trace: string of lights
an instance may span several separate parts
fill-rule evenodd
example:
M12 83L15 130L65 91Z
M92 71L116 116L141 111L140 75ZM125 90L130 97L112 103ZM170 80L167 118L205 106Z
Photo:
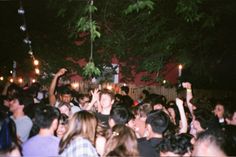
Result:
M35 69L34 70L36 75L39 75L40 74L39 65L39 61L35 58L32 48L32 41L30 39L29 32L27 28L27 26L25 14L26 14L25 10L23 6L23 0L19 0L19 6L18 13L22 18L22 25L19 26L21 27L19 27L22 32L24 32L25 36L25 39L24 37L23 41L27 46L28 44L28 53L31 57L33 60L33 64L35 67ZM34 78L33 80L35 80Z

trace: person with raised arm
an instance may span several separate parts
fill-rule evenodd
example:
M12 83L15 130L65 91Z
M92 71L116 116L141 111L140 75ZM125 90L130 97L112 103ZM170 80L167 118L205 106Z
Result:
M62 76L67 72L67 69L63 68L61 68L55 75L50 85L49 90L49 102L51 106L53 106L58 107L58 106L60 103L61 102L70 104L71 108L71 113L73 114L81 110L80 107L79 107L75 105L71 102L72 100L72 93L71 89L67 86L65 85L61 86L59 90L57 91L58 93L58 99L55 94L55 90L57 83L58 79Z

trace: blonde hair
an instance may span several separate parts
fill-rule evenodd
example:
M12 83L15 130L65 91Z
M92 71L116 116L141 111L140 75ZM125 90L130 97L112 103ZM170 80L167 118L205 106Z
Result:
M113 127L110 134L110 137L107 142L105 147L106 149L104 153L104 156L109 156L113 154L113 153L118 154L120 154L120 156L139 156L137 143L137 139L134 131L130 128L124 125L118 124ZM124 155L121 155L122 154Z
M95 115L94 114L87 111L81 111L76 113L75 113L71 119L69 120L69 124L67 132L65 134L61 140L59 146L59 154L60 154L64 151L71 141L77 137L82 137L89 140L93 145L95 142L95 138L97 123L97 119Z

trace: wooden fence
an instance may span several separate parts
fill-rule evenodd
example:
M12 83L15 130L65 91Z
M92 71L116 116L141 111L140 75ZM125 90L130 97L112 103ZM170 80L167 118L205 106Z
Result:
M174 88L166 88L163 86L136 86L133 84L127 84L128 87L129 85L130 91L129 95L135 100L139 99L139 98L141 94L144 89L148 90L150 93L154 93L158 94L163 95L167 98L168 101L173 100L177 97L176 89ZM94 84L87 82L83 82L85 81L81 82L71 83L72 85L73 83L76 88L76 90L82 93L85 93L89 91L89 89L98 88L103 89L101 88L106 88L110 89L116 93L120 93L120 87L124 85L125 84L102 83L104 84L97 85L99 84ZM223 98L227 97L236 98L236 92L231 91L213 90L207 90L197 89L193 89L193 92L194 96L202 98L202 97L215 98Z

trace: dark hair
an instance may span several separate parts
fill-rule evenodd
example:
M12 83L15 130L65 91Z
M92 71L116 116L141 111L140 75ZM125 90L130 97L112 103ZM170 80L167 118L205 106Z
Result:
M109 118L114 120L115 124L126 124L128 122L129 118L129 113L127 109L128 108L126 108L122 106L124 104L117 104L116 106L112 107Z
M36 109L35 118L35 122L39 128L50 128L51 125L54 119L58 119L60 114L60 112L57 108L50 106L44 106L40 107Z
M124 93L128 95L129 93L129 87L127 86L122 86L121 89L121 91L126 92Z
M7 89L7 95L8 99L12 100L12 97L13 95L17 95L23 92L23 89L21 87L14 83L12 83Z
M158 110L154 111L153 111L148 114L146 121L147 124L150 124L153 131L153 132L157 133L162 134L165 132L168 127L170 120L168 116L165 112Z
M224 129L226 130L216 129L209 129L203 132L198 135L197 142L208 141L211 143L213 143L222 151L228 156L235 156L236 154L235 152L236 148L236 126L228 126Z
M61 115L60 113L59 119L59 123L63 125L68 124L69 117L65 114L63 112Z
M145 97L144 103L149 103L153 106L157 104L162 104L164 107L166 104L166 98L162 95L154 94L150 94L146 99Z
M0 154L3 153L11 152L13 149L18 148L20 149L20 143L17 137L16 130L16 126L13 120L5 115L5 113L0 112Z
M191 143L191 138L188 137L191 137L184 134L179 134L181 135L171 135L163 139L159 145L158 144L158 149L162 152L171 152L175 154L182 155L183 155L189 152L193 149L193 147Z
M212 128L218 128L219 126L219 124L216 117L213 114L213 113L205 109L199 108L195 110L194 109L194 114L195 118L200 124L200 125L203 129Z
M137 111L137 112L140 116L141 117L146 117L148 114L149 113L153 110L153 108L151 104L149 103L143 103L139 105Z
M67 94L72 95L73 94L72 91L68 86L64 85L65 86L62 86L58 88L58 92L60 95Z
M172 108L174 110L175 114L175 124L176 122L175 126L176 124L179 128L180 114L178 108L175 102L174 101L170 101L169 103L168 101L167 109ZM171 104L173 105L170 105Z

